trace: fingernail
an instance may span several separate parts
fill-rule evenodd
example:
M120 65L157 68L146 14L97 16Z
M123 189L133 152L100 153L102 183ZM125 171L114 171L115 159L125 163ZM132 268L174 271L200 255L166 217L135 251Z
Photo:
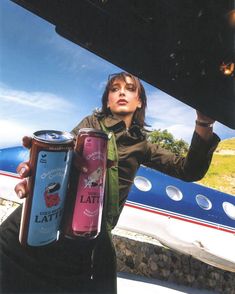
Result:
M24 167L22 167L19 172L19 175L22 176L26 170L26 168Z
M89 172L88 171L88 169L86 167L82 167L82 171L85 173Z
M21 199L23 197L23 193L20 189L20 191L18 191L17 196Z

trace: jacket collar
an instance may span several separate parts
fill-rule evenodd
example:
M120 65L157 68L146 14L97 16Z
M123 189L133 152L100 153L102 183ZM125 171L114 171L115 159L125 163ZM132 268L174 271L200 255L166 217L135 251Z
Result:
M126 130L126 125L124 121L120 119L116 118L111 115L105 117L103 121L105 126L106 127L115 133L122 132L120 131ZM134 123L135 124L132 124L128 131L129 132L131 136L138 137L145 137L143 130L139 125Z
M119 132L126 129L126 125L124 121L120 119L116 118L111 115L108 115L110 116L104 118L104 124L107 128L111 130L115 133Z

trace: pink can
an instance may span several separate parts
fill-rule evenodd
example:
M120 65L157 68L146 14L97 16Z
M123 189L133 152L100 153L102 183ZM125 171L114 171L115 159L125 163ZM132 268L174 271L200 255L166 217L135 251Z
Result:
M77 152L83 157L86 163L87 172L83 172L81 171L79 176L77 190L71 222L71 231L73 236L85 237L91 239L97 237L101 229L101 225L103 208L105 187L106 170L107 160L107 148L108 136L102 131L88 128L84 128L79 131L76 143L75 150Z

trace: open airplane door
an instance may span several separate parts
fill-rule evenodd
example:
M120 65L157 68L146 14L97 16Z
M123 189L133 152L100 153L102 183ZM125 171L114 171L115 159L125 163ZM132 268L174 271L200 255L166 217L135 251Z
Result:
M147 82L229 127L235 129L235 0L150 0L146 1L138 0L121 0L117 1L105 0L12 0L27 9L55 25L57 33L107 60L112 63L132 73Z

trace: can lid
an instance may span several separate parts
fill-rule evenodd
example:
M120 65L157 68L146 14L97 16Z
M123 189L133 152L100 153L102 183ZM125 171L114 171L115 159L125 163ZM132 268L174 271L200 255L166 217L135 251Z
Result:
M33 134L33 138L37 140L42 142L49 143L62 144L71 142L74 138L73 135L68 132L57 131L55 130L42 130L38 131Z
M108 139L108 136L104 131L93 128L81 128L78 133L80 134L83 133L92 134L90 135L94 134L95 136L102 137L105 139Z

